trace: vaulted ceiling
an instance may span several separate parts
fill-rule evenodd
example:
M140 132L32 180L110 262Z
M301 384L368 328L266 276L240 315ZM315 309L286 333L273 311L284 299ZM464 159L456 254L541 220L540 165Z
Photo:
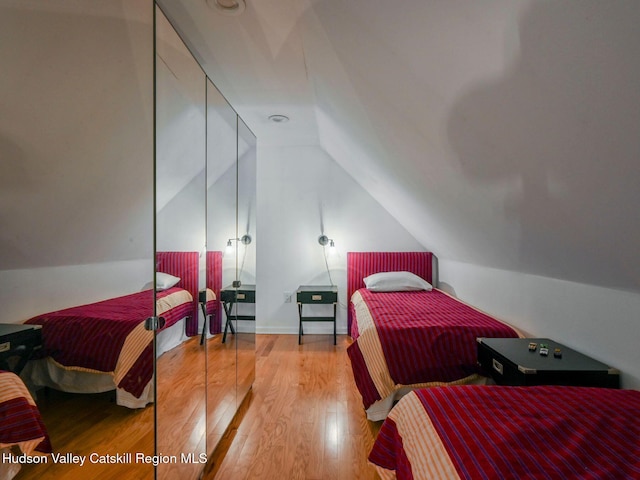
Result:
M418 240L442 258L626 290L640 291L640 214L640 28L640 3L632 0L531 1L407 0L396 2L377 0L250 0L241 16L222 16L202 1L160 2L213 79L258 136L262 145L319 144ZM270 114L285 114L292 120L278 126L267 121Z
M490 0L479 2L468 0L249 0L241 16L224 16L208 6L207 0L159 0L160 5L190 46L207 73L259 138L259 146L319 145L415 237L439 258L640 292L640 214L640 28L640 2L633 0ZM31 166L19 160L22 153L5 139L0 174L2 204L17 206L16 179ZM32 61L46 69L50 52L42 58L38 51L25 55L37 38L27 31L20 51L8 42L1 54L10 56L18 50L25 60L18 82L36 82L42 77L30 75ZM3 132L9 132L20 118L25 100L17 97L4 106ZM65 15L42 15L42 32L56 33ZM0 234L2 245L20 245L19 230L15 226ZM4 248L9 267L19 268L21 252ZM69 185L85 185L98 203L100 188L69 178ZM287 114L290 122L278 125L267 121L270 114ZM82 193L61 183L61 198L74 198ZM83 90L69 79L53 82L60 88ZM67 148L62 136L51 133L51 147ZM134 99L122 98L122 104L141 103L146 94L138 92ZM53 227L45 216L35 222L50 232ZM105 57L89 54L86 60L101 65ZM87 91L87 109L100 95ZM5 91L19 92L4 76ZM42 245L24 245L24 249L45 251ZM116 70L104 72L118 82ZM135 77L134 67L122 68ZM69 208L69 216L83 213Z

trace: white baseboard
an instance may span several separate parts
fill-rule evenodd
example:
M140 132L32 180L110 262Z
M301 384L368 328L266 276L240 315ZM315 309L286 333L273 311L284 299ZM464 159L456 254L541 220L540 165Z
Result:
M298 334L298 325L294 326L257 326L256 331L257 334ZM333 335L333 328L330 323L325 326L321 325L304 324L304 334L320 334ZM338 335L343 335L347 334L346 329L340 329L336 330Z

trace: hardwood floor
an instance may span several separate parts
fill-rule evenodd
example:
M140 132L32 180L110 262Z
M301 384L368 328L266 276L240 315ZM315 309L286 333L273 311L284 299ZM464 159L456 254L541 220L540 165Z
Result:
M154 449L154 407L138 410L133 410L116 406L114 392L99 394L72 394L51 390L45 395L41 395L37 402L49 434L55 453L88 456L97 451L100 455L116 455L122 452L141 452L147 455L153 455ZM86 478L96 478L112 480L122 480L130 478L153 478L154 472L153 465L129 463L122 465L108 465L86 462L82 465L75 463L54 463L50 457L48 463L24 465L14 480L74 480Z
M355 386L346 349L350 340L345 336L338 336L338 345L334 346L330 335L308 335L303 337L303 345L297 345L297 335L257 335L256 378L250 400L239 426L229 432L229 437L221 448L229 447L220 463L203 478L210 480L273 479L335 480L378 479L377 475L366 459L381 422L367 422L360 396Z
M241 421L225 432L224 427L210 429L216 437L207 440L222 438L220 446L210 458L209 472L202 478L221 480L263 479L268 480L293 479L316 480L373 480L379 478L366 459L380 425L366 420L359 394L355 386L346 349L350 341L347 336L338 336L338 345L334 346L332 335L306 335L299 347L296 335L258 335L256 345L256 377L248 399L243 405ZM168 382L166 388L159 384L159 403L140 410L132 410L115 405L114 394L68 394L52 390L39 398L38 404L56 452L89 455L94 452L112 455L124 452L140 452L151 456L154 451L154 409L158 408L158 417L167 419L178 412L182 415L160 429L159 447L166 453L201 451L205 429L202 424L203 404L192 400L204 398L201 377L188 379L202 372L199 339L194 337L183 348L164 354L159 363ZM109 480L154 479L153 464L93 464L86 462L84 466L49 462L45 465L25 465L15 480L75 480L81 478L97 478ZM210 377L214 388L208 392L209 405L215 405L216 413L225 412L236 399L214 395L216 382L226 386L225 373L219 366L220 358L211 351L218 368L210 368ZM158 478L190 478L202 466L185 464L160 467L157 472ZM165 396L175 398L179 405L164 400Z
M146 456L154 456L155 417L159 418L157 428L157 439L158 451L165 455L180 455L181 451L197 454L205 452L205 378L204 359L198 337L194 337L158 358L157 365L159 376L163 378L157 382L157 404L151 404L142 409L131 409L119 406L115 402L115 392L96 394L71 394L50 389L39 396L37 403L50 437L55 453L65 455L70 454L86 458L84 464L56 462L50 457L47 464L25 464L14 480L74 480L88 478L112 480L146 479L171 480L175 478L196 478L202 468L202 464L185 462L160 464L155 473L153 464L133 461L118 463L90 462L91 454L115 456L129 452Z

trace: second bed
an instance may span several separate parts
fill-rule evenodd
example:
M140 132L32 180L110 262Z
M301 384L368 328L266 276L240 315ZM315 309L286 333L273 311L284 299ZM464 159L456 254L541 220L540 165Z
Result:
M347 350L352 366L355 381L369 419L375 421L384 419L395 402L410 390L423 387L484 382L484 378L478 374L476 337L519 337L519 332L503 322L431 286L433 257L431 252L348 252L347 289L350 300L348 326L353 342ZM371 276L383 272L404 272L388 281L384 278L375 286L365 284L365 279L371 280ZM413 275L422 280L421 284L415 286Z

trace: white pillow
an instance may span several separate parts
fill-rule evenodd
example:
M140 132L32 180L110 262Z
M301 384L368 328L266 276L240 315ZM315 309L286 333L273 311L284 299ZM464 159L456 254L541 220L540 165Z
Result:
M176 285L181 279L178 277L173 276L167 273L157 272L156 275L156 290L160 291L168 289Z
M420 277L410 272L404 271L395 271L393 272L382 272L371 275L363 279L366 286L370 291L381 292L406 291L426 290L428 291L432 290L432 285Z

